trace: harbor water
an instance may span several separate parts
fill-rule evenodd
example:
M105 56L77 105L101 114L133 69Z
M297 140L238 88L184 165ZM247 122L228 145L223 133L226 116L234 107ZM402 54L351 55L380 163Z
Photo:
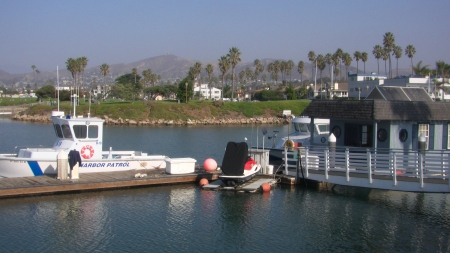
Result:
M193 184L182 184L107 191L65 194L7 199L0 199L0 242L3 252L268 252L450 252L450 198L448 194L423 194L376 190L338 186L332 188L277 185L268 193L244 193L221 191L206 191ZM105 128L104 150L111 146L114 150L136 150L173 157L193 157L199 165L209 156L221 163L227 141L241 141L245 138L255 146L257 141L262 144L261 127L241 126L157 127L109 127ZM51 125L14 122L0 117L0 153L11 153L15 146L51 146L55 137ZM280 131L279 136L287 134L287 126L269 126L267 128L269 135L273 130ZM265 145L270 147L271 141L265 138Z

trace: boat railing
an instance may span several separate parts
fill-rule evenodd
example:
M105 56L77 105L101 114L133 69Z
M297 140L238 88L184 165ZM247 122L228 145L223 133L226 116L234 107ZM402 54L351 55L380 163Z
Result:
M423 187L423 179L436 179L449 180L450 150L429 150L425 151L398 149L386 149L339 147L331 147L311 146L309 147L302 147L294 150L284 149L283 156L285 173L288 174L288 170L297 169L300 165L307 179L309 173L316 171L323 171L327 180L330 174L337 172L346 176L348 181L351 174L365 174L371 183L374 177L381 176L389 176L395 183L401 177L403 178L408 177L419 178Z

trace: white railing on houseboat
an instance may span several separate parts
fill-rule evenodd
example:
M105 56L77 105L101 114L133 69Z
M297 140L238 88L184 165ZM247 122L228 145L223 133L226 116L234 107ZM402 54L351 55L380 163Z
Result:
M322 179L327 182L339 184L361 186L371 188L380 188L379 184L373 184L374 179L381 180L392 180L392 185L382 186L381 188L386 189L400 190L409 189L408 187L396 187L399 181L411 182L420 186L415 188L413 186L411 191L424 191L425 181L427 185L434 184L439 184L439 190L430 190L433 191L439 191L450 192L449 168L450 160L450 150L430 151L420 152L416 150L372 149L341 147L332 148L330 147L304 147L294 150L284 150L284 174L289 175L300 175L297 169L301 169L304 178ZM361 178L365 179L365 185L361 185ZM360 178L352 183L351 178ZM333 179L330 179L330 174L333 174ZM441 186L445 183L446 189ZM312 172L316 176L311 176ZM300 155L301 159L297 159Z

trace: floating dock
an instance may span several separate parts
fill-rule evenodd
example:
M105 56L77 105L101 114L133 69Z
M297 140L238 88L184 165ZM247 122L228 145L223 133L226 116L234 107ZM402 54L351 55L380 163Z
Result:
M216 184L220 183L219 176L222 171L212 172L206 172L198 167L194 173L184 174L169 174L163 169L135 170L113 172L83 173L79 175L79 179L60 180L56 178L56 175L49 175L29 177L13 178L0 178L0 198L22 197L27 196L42 195L75 192L108 190L115 189L150 186L157 185L187 183L197 183L203 178ZM273 175L269 175L257 174L252 182L253 184L244 185L244 187L232 190L250 191L255 191L263 182L273 180Z
M209 184L203 186L202 188L206 190L227 190L231 191L250 192L255 192L261 189L261 185L264 183L274 184L277 181L272 177L270 178L264 178L256 177L249 181L241 185L238 185L234 187L228 186L223 185L222 181L220 179L213 182Z

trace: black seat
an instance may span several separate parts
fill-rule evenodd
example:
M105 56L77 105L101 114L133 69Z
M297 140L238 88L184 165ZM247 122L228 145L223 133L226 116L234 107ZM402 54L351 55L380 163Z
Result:
M222 164L222 170L223 174L230 176L242 176L244 173L244 167L246 162L248 158L248 146L246 142L237 143L235 142L228 142L224 156Z

